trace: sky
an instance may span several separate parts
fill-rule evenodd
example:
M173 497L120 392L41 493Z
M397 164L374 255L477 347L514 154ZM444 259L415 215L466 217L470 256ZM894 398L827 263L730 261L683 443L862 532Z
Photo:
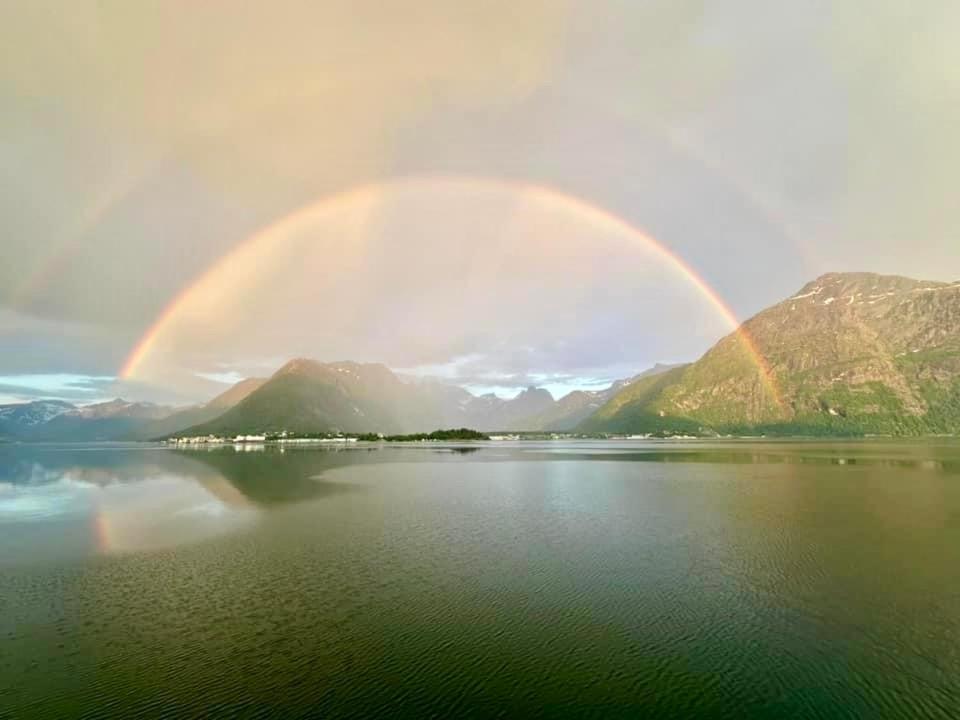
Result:
M863 270L942 280L960 279L960 139L959 4L947 1L853 2L603 2L313 2L13 2L0 5L0 402L54 396L81 403L116 396L182 404L210 398L234 378L268 374L291 356L384 362L396 370L508 395L531 383L560 394L574 387L594 388L657 363L693 360L741 321L828 271Z

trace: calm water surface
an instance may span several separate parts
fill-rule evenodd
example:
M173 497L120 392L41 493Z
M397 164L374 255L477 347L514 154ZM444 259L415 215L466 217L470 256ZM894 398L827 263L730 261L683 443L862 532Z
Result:
M960 718L960 444L930 443L640 443L509 443L336 450L175 450L140 446L0 447L0 718L173 717L467 717Z

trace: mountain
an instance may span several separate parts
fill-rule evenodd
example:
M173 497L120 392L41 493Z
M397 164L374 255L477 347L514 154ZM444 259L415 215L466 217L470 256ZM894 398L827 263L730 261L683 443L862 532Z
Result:
M57 417L91 420L99 420L121 418L144 420L160 419L169 415L171 411L170 407L148 402L125 401L121 397L112 400L76 408L60 415Z
M185 435L211 434L230 435L260 431L322 432L337 431L352 433L375 432L394 434L424 431L444 427L469 427L485 431L534 430L543 429L555 420L566 427L574 424L566 418L576 403L562 400L558 403L546 389L529 387L512 399L503 399L491 394L475 396L461 388L433 380L402 380L384 365L349 362L322 363L306 359L297 359L289 362L241 401L218 417L182 430Z
M33 428L47 423L59 415L76 409L76 406L64 401L56 400L40 400L23 403L0 405L0 437L17 438L28 432Z
M567 416L593 409L588 403L577 403L578 392L556 401L546 389L529 387L511 400L491 394L478 397L457 386L431 379L400 378L383 365L345 362L327 364L299 358L286 364L269 379L255 378L241 381L205 404L180 409L119 399L81 407L58 401L40 401L0 407L0 438L61 442L117 440L150 440L178 434L232 434L263 430L378 432L393 434L423 431L444 427L469 427L492 431L567 429L576 423ZM581 394L588 399L604 397L604 392ZM618 381L616 388L629 381Z
M116 440L147 440L166 436L193 425L214 419L259 387L266 379L252 378L236 384L204 405L181 409L144 402L132 402L120 399L82 406L55 400L48 400L6 405L0 405L0 437L17 440L66 442Z
M183 434L216 434L227 435L255 431L319 432L324 431L401 433L412 426L406 414L418 414L416 409L404 402L410 397L409 388L414 387L403 383L384 365L348 362L322 363L306 359L294 359L283 366L268 380L233 407L214 420L186 429Z
M643 378L660 374L679 366L658 363L652 367L630 378L615 381L608 389L593 391L573 391L564 396L540 413L531 417L525 418L525 429L532 430L568 432L575 429L618 393L633 383Z
M960 282L944 283L865 273L829 273L809 283L792 296L744 322L741 334L727 335L694 364L640 380L616 394L578 428L587 432L678 432L767 433L827 435L960 433ZM742 337L746 336L757 351L753 353ZM766 371L755 356L763 357Z
M215 419L183 430L186 435L206 434L229 435L259 431L325 432L338 431L351 433L378 432L393 434L430 430L442 427L459 427L479 418L472 404L476 398L461 388L434 381L403 381L384 365L376 363L337 362L325 363L301 358L289 361L270 378L236 405Z
M466 416L464 421L472 427L486 431L524 430L533 429L527 424L530 419L542 413L555 404L554 398L547 390L530 386L511 399L502 399L492 393L472 398L465 407Z
M130 402L119 398L110 401L74 408L59 414L44 423L36 425L22 435L23 439L35 441L94 441L128 439L136 435L137 431L152 422L168 416L172 413L172 408L145 402Z
M544 431L568 431L573 429L582 421L594 413L597 409L603 405L608 395L608 391L583 391L577 390L569 393L532 416L525 418L526 429Z

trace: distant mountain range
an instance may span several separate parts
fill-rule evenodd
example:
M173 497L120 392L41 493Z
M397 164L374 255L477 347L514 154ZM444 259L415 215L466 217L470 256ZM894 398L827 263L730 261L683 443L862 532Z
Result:
M745 321L740 332L725 337L690 365L661 365L599 391L574 391L556 401L546 389L530 387L508 401L491 394L476 396L461 388L434 380L401 379L384 365L349 362L322 363L307 359L292 359L269 378L246 379L204 405L180 409L119 400L81 407L53 399L0 407L0 438L27 440L145 440L179 434L233 434L270 431L408 433L446 427L470 427L485 431L576 431L585 433L862 435L872 433L898 435L960 432L960 284L924 281L865 273L831 273L816 279L789 298Z
M571 430L630 380L620 381L607 391L570 393L558 402L546 389L529 387L510 400L491 394L476 396L461 388L430 380L404 382L384 365L349 362L322 363L306 359L296 359L289 362L247 397L215 419L186 429L183 434L230 435L251 432L298 432L339 431L349 433L377 432L392 434L444 427L469 427L485 431L537 430Z
M521 418L520 424L525 429L536 431L544 431L549 430L567 432L577 430L579 426L625 388L644 378L652 377L686 365L680 364L658 364L630 378L615 381L609 388L595 391L572 391L555 402L549 403L538 413Z
M67 402L56 400L42 400L25 403L0 405L0 438L27 441L67 441L144 440L167 436L194 424L215 418L244 398L263 383L266 379L252 378L238 383L206 404L187 408L175 408L144 402L130 402L120 399L79 407Z
M606 390L589 392L575 391L557 401L546 389L529 387L510 400L491 394L476 396L457 386L430 379L402 379L382 364L346 362L327 363L295 358L269 378L255 378L242 381L204 405L178 409L148 403L117 400L80 407L61 401L45 401L0 406L0 437L28 441L151 440L178 434L198 435L203 434L230 435L270 431L314 432L337 431L350 433L377 432L393 434L445 427L470 427L486 431L571 430L633 379L618 381ZM672 366L657 366L636 377L664 371Z
M33 441L94 441L128 437L136 432L138 428L146 426L167 416L172 412L171 408L143 402L130 402L120 399L79 407L63 403L56 407L58 411L43 422L30 423L18 422L4 428L9 435L21 439ZM24 410L31 406L39 411L44 408L52 412L50 401L39 401L25 405ZM0 407L0 413L13 406Z
M58 416L66 412L76 410L75 406L67 402L56 400L41 400L32 402L4 405L0 406L0 437L17 437L33 428L45 425Z

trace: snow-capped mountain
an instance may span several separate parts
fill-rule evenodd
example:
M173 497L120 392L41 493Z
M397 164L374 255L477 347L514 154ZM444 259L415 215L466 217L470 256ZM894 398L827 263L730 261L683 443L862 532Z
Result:
M57 400L40 400L23 403L0 405L0 434L4 434L4 430L23 429L45 424L60 415L78 409L74 405L68 402Z

